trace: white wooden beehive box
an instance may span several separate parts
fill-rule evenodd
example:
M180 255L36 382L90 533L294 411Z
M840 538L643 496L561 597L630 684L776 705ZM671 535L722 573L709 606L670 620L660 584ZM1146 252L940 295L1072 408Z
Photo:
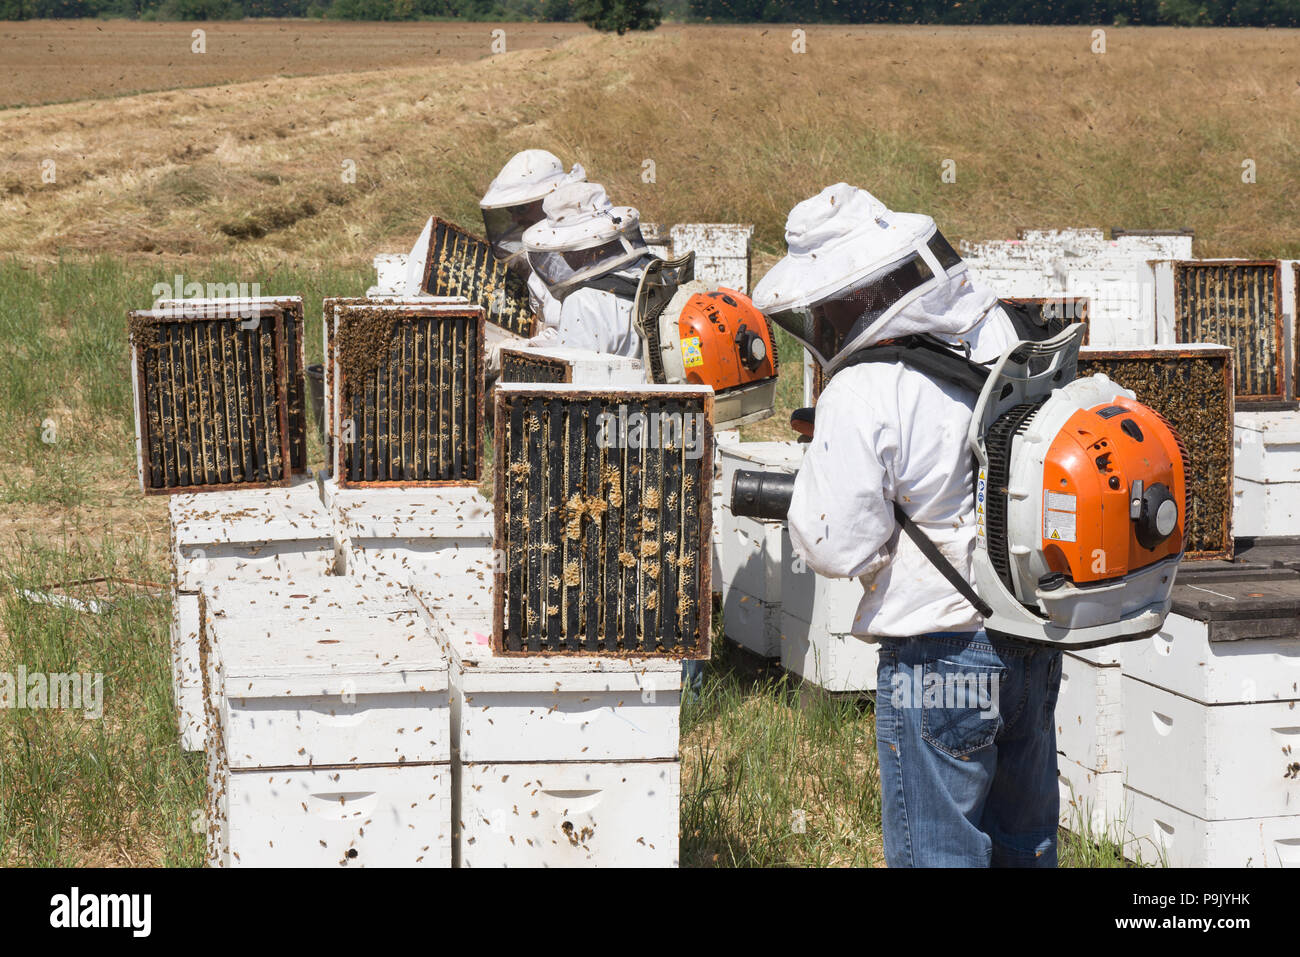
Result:
M780 603L782 575L793 556L784 523L758 520L732 514L730 508L723 508L724 519L719 554L724 594L734 590L761 601L769 603Z
M182 748L190 752L203 749L201 713L201 677L198 644L199 622L197 590L204 584L225 581L260 582L323 574L333 566L332 532L314 480L307 480L288 488L251 489L178 494L169 499L170 536L174 589L170 639L173 689Z
M461 867L671 867L679 865L679 834L680 766L676 761L652 762L481 764L464 766L458 813L461 830L458 850Z
M1121 668L1114 665L1097 665L1068 653L1063 653L1061 685L1055 713L1057 750L1064 758L1094 772L1122 771L1124 763L1121 693Z
M253 865L444 866L450 862L450 725L445 657L425 628L409 614L384 617L320 619L285 632L282 622L223 618L211 621L206 668L211 693L208 734L209 854L211 863Z
M824 629L816 628L784 611L784 606L781 614L780 659L784 669L829 692L857 692L877 690L877 671L879 660L879 645L843 631L834 633Z
M803 565L790 567L782 577L782 612L809 626L811 631L839 634L851 633L858 607L864 596L863 583L858 579L827 579Z
M220 580L259 581L325 573L332 565L333 543L329 517L324 508L315 481L307 480L287 488L248 489L176 494L169 499L172 561L177 591L195 593L203 583Z
M1246 703L1260 701L1300 700L1300 620L1293 620L1293 635L1230 641L1209 640L1215 623L1193 619L1176 612L1170 614L1160 632L1148 638L1125 645L1123 671L1129 676L1187 698L1209 705ZM1216 585L1208 582L1199 587L1214 589Z
M1122 843L1124 835L1124 823L1127 819L1126 793L1122 771L1096 771L1058 754L1059 824L1077 833L1089 833L1095 838L1102 838Z
M561 761L565 762L674 760L678 757L681 661L667 658L611 658L591 656L496 656L491 648L490 588L483 589L476 605L447 603L439 583L416 578L412 590L420 603L422 616L431 626L448 653L454 745L462 762L475 763Z
M343 576L313 575L266 583L215 582L201 588L201 612L204 617L283 620L309 622L316 620L345 617L369 617L415 611L415 605L407 587L403 584L386 580L364 581Z
M1300 706L1295 700L1209 706L1126 676L1122 679L1124 742L1128 786L1204 820L1259 818L1300 814Z
M199 654L199 635L200 625L199 596L195 594L174 594L172 600L172 614L169 633L172 668L172 682L173 698L177 712L178 727L182 751L201 751L204 746L202 691Z
M716 457L715 550L723 603L724 634L735 643L765 658L776 659L781 656L781 579L792 554L784 523L757 520L735 515L730 507L736 470L794 472L802 458L803 449L794 442L741 442L737 439L718 443Z
M325 483L325 495L334 529L339 573L361 577L384 576L405 584L415 575L442 577L450 589L471 581L490 580L492 572L492 504L474 488L340 488L331 479Z
M212 626L225 621L238 622L241 627L255 627L264 622L274 623L269 630L275 640L301 632L309 633L318 623L346 619L382 618L411 635L422 628L406 588L389 581L365 582L338 576L317 575L283 582L260 583L218 582L204 586L199 596L198 657L200 675L198 740L205 741L213 712L213 691L206 670Z
M689 252L695 252L695 277L748 295L750 282L751 242L754 226L746 224L692 224L675 224L670 231L673 254L678 258Z
M224 767L217 770L209 811L208 865L212 866L297 867L451 867L451 776L448 764L397 767L297 768L232 773Z
M1239 412L1234 414L1234 471L1235 477L1256 483L1300 483L1300 411Z
M495 656L491 644L491 586L484 587L470 600L450 600L437 581L430 588L416 578L412 590L448 654L452 722L457 862L462 866L676 866L680 798L679 731L681 664L677 659L570 656Z
M780 601L766 602L744 593L738 588L725 589L722 605L723 632L726 637L741 647L763 658L774 660L781 658L782 631Z
M1132 858L1140 854L1143 861L1182 868L1300 867L1300 815L1248 819L1207 821L1136 791L1128 790L1125 796L1126 855Z
M1250 537L1300 535L1300 482L1281 482L1271 483L1257 482L1237 477L1233 484L1233 530L1236 535Z

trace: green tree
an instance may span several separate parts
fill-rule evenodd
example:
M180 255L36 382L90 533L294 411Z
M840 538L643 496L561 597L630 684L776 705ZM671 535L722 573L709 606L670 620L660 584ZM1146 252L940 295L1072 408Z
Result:
M621 35L630 30L653 30L660 24L662 17L661 9L652 0L574 0L573 9L575 17L595 29L603 31L614 31Z

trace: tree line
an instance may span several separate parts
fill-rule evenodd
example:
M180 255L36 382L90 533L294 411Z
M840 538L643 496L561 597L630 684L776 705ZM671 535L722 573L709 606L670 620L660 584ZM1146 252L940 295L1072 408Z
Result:
M304 17L381 21L431 19L560 21L583 20L600 29L651 29L664 19L681 21L862 24L881 23L969 24L981 23L1300 27L1300 0L1005 0L968 0L955 4L947 0L659 0L470 0L0 0L0 19L119 17L152 20L235 19L245 17Z

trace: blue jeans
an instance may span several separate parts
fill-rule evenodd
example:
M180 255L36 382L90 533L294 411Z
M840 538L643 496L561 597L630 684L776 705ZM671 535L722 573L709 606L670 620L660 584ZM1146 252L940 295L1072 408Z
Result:
M1054 715L1061 677L1061 653L1053 649L991 636L983 631L880 640L877 694L877 744L882 793L885 854L889 867L975 867L1000 866L1055 867L1059 799Z

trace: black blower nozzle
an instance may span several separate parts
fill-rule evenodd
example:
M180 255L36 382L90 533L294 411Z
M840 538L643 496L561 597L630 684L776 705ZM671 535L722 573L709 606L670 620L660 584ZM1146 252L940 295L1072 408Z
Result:
M795 473L738 470L734 475L731 506L733 513L739 516L750 518L785 521L794 490Z

